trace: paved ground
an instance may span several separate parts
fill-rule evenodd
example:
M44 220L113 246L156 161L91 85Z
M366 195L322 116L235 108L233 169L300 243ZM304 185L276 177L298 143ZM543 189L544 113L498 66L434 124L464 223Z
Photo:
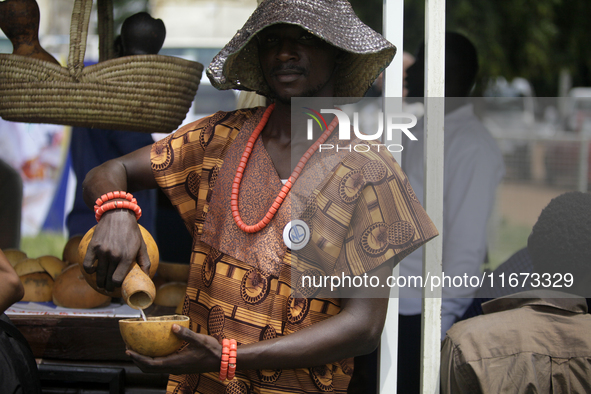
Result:
M548 203L553 198L569 190L565 189L553 188L542 185L535 185L519 183L505 183L501 185L498 195L498 201L497 212L503 220L510 224L517 225L522 225L530 227L535 223L541 211Z
M497 203L489 224L489 236L488 240L489 252L489 260L488 269L493 269L510 257L511 255L527 245L527 238L542 209L546 206L551 199L567 191L566 189L553 188L541 185L536 185L512 182L506 182L501 185L498 191Z

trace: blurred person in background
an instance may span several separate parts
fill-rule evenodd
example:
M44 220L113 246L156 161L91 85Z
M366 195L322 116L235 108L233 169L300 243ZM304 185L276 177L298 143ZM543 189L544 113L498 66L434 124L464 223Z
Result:
M91 169L107 161L124 155L154 142L151 134L136 132L96 129L81 127L72 127L70 146L73 168L77 182L73 207L66 220L69 236L84 234L97 223L93 212L89 211L83 199L82 181ZM166 30L162 20L153 18L147 12L140 12L129 17L123 22L120 35L114 41L116 57L150 54L157 54L163 46L166 34ZM150 233L155 234L156 206L156 200L157 196L155 190L147 190L136 193L135 197L143 208L143 214L140 222Z
M41 386L36 361L29 345L25 338L4 313L12 304L21 300L24 295L24 288L16 272L0 248L0 392L8 394L34 394L41 393Z
M408 86L407 88L408 83L406 79L407 77L407 72L408 68L414 64L415 60L414 56L408 52L404 51L403 54L403 97L407 97L408 95Z
M6 162L0 159L0 249L20 249L21 225L23 190L23 183L20 174Z
M527 247L533 268L530 272L517 272L519 285L526 281L530 289L482 303L484 314L454 324L445 337L441 355L441 388L443 394L468 393L591 393L591 317L588 313L586 298L591 295L591 243L588 238L591 233L591 193L567 192L553 199L542 211L529 236Z
M476 49L468 38L458 33L448 32L446 36L445 67L444 173L443 230L443 253L442 258L443 272L448 276L479 275L487 253L487 223L495 202L496 190L504 175L504 165L501 152L491 134L474 114L474 109L468 98L474 85L478 71L478 57ZM398 358L398 390L402 393L420 393L420 355L422 291L421 287L406 287L400 289L399 343ZM424 124L421 118L413 131L418 140L407 142L404 147L401 165L420 201L423 202L424 162ZM469 287L443 287L441 339L457 319L462 316L470 304L477 289ZM407 70L406 84L408 91L408 99L424 96L425 43L419 49L415 61ZM423 250L419 249L407 257L400 265L400 276L422 276ZM425 100L443 100L443 98L425 98Z

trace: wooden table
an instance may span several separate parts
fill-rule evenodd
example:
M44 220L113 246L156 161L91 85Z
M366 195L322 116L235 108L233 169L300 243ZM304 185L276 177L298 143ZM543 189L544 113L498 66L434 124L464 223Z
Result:
M66 387L55 387L55 391L51 391L53 386L74 382L80 387L86 384L100 383L105 386L105 393L164 393L168 376L167 374L144 374L133 364L125 353L126 346L120 334L118 322L121 318L111 317L51 316L43 315L14 315L8 317L26 338L37 360L45 392L58 392ZM152 316L172 313L168 309L160 307L148 309L147 314Z
M103 317L71 317L39 316L11 316L10 319L26 338L30 345L36 358L66 360L97 361L130 361L125 352L126 346L121 337L118 324L119 318Z

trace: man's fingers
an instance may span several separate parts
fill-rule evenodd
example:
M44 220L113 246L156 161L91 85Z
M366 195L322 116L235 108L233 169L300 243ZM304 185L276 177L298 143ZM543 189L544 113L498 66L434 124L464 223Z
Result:
M112 278L118 266L114 261L111 261L106 272L106 278L105 289L110 292L114 291L116 286L119 286L114 282L116 281L109 279Z
M128 349L126 353L139 368L144 372L151 372L151 368L157 365L156 359L149 357L145 356L133 351Z
M149 276L151 264L145 243L142 239L140 250L137 257L137 262L141 269Z
M96 268L94 264L95 258L95 253L94 248L90 247L90 245L89 244L83 263L83 267L85 271L89 274L95 273L96 269Z
M127 275L130 270L131 265L132 266L133 262L128 259L126 260L121 260L114 271L112 275L112 282L115 287L121 287L123 281Z
M196 334L191 330L181 326L177 324L173 324L171 329L174 334L179 338L188 342L196 342L197 338L195 336Z
M151 364L154 360L154 358L148 357L140 354L132 350L128 349L127 348L126 353L126 354L132 358L135 361L142 364Z
M126 353L132 360L143 372L150 373L155 373L162 372L161 368L166 365L170 368L174 369L178 365L182 365L183 363L182 359L178 357L178 353L173 353L172 355L161 357L154 357L154 358L142 355L127 348Z
M99 261L103 261L103 264L98 263L95 269L96 275L96 281L97 287L102 288L106 288L106 284L108 267L111 263L106 256L99 253L96 257Z

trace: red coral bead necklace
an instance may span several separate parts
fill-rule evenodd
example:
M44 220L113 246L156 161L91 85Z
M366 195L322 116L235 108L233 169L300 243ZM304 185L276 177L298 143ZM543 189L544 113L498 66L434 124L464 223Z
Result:
M324 143L338 124L338 120L337 116L328 126L327 129L303 155L296 166L291 175L279 193L271 207L261 221L254 225L248 225L244 223L240 215L238 204L238 199L241 180L256 140L267 123L270 116L274 108L275 104L271 104L264 113L261 120L251 135L247 143L243 153L232 185L231 200L231 211L235 222L240 229L248 233L254 233L260 231L268 225L275 215L278 210L309 159L318 148L320 144Z

